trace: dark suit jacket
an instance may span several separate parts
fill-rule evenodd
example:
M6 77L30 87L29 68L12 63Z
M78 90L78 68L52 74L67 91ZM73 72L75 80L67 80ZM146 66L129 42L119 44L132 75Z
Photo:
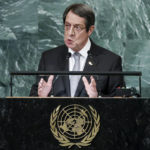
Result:
M92 42L91 43L90 55L88 57L83 71L94 72L92 71L101 72L109 72L113 71L119 72L117 71L122 71L121 57L115 54L114 53L103 48L98 46ZM39 66L38 70L41 71L68 71L69 69L68 61L67 57L68 53L68 48L64 45L58 47L44 52L42 55ZM100 95L103 96L115 96L115 91L117 87L123 86L124 82L123 81L123 77L119 76L95 76L96 81L97 85L97 89ZM69 77L67 76L64 77L60 76L55 80L55 83L53 87L53 92L54 96L70 96L70 90ZM80 97L88 96L85 90L82 80L80 80L76 91L75 96ZM30 94L30 96L37 96L37 90L39 78L38 77L37 82L37 83L33 85ZM92 62L93 66L89 64L89 61Z

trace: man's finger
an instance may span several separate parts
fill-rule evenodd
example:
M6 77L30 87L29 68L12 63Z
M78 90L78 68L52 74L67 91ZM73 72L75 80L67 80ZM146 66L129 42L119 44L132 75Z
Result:
M43 83L44 79L43 81L43 78L41 78L38 84L38 88L42 87Z
M84 75L82 78L85 88L88 89L90 85L86 77Z
M54 80L54 75L50 75L48 79L48 84L52 84L53 78Z
M90 77L91 81L91 84L89 85L96 86L96 82L93 76Z

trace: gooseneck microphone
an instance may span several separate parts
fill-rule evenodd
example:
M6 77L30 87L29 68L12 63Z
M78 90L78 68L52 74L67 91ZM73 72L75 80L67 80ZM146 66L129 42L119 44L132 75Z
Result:
M56 75L52 83L52 88L50 94L52 98L54 95L54 86L57 80L59 79L60 75ZM69 51L66 56L66 61L68 61L71 56L71 53Z
M59 75L57 75L53 78L55 79L52 81L52 86L50 94L51 97L55 96L54 95L54 86L59 77Z
M69 51L66 56L66 60L67 60L71 57L71 53Z

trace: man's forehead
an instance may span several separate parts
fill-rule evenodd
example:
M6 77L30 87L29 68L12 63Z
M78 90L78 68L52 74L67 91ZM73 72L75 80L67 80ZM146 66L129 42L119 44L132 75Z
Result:
M69 11L66 17L65 23L66 22L73 24L83 24L84 26L85 22L85 18L79 16L71 11Z

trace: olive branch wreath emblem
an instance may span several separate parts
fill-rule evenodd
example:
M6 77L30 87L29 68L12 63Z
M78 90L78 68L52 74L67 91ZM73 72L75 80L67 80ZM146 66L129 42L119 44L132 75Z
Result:
M83 138L80 142L72 142L58 131L56 127L56 120L61 106L60 105L55 109L54 110L50 116L50 126L51 131L56 139L59 141L60 145L61 146L70 148L75 145L80 148L83 146L87 146L91 145L92 140L94 139L98 132L100 127L100 117L96 110L91 106L89 106L89 107L91 111L92 117L93 115L94 124L92 129L90 133Z

